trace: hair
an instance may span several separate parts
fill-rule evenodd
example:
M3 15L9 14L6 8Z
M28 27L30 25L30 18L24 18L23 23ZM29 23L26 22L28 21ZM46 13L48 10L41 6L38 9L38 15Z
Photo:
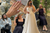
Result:
M29 6L29 2L32 0L29 0L27 6Z
M5 13L4 15L3 13L2 17L3 21L5 19L7 20L7 16L6 18L4 18Z
M41 5L43 9L43 7L42 4L39 4L39 6ZM40 8L40 7L39 7Z
M17 17L17 19L19 19L19 15L21 15L20 13Z

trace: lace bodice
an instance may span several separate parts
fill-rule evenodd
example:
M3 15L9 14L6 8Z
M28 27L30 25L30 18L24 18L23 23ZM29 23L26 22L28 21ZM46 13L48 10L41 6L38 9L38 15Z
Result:
M33 10L33 8L32 7L28 7L25 9L29 12L32 12Z

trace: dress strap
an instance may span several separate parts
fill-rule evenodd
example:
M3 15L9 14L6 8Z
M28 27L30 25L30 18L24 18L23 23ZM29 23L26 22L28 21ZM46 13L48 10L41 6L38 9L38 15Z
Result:
M16 23L18 23L18 19L16 19Z

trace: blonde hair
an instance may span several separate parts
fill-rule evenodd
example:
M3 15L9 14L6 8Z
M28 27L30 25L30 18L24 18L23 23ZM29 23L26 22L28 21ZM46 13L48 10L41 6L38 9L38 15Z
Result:
M39 4L39 9L41 5L43 9L43 7L42 4Z

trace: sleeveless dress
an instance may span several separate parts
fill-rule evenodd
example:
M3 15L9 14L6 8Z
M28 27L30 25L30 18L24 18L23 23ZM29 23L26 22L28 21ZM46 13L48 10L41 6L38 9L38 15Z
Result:
M22 33L23 27L23 25L25 21L25 19L23 19L23 22L19 22L17 18L16 21L17 24L15 28L13 33Z
M39 14L40 24L41 26L46 25L47 25L47 23L44 13L43 9L39 9Z
M28 14L27 12L26 17L24 27L23 32L21 33L39 33L39 32L36 21L35 14L33 12L33 8L31 6L30 8L28 7L25 9L30 13Z

